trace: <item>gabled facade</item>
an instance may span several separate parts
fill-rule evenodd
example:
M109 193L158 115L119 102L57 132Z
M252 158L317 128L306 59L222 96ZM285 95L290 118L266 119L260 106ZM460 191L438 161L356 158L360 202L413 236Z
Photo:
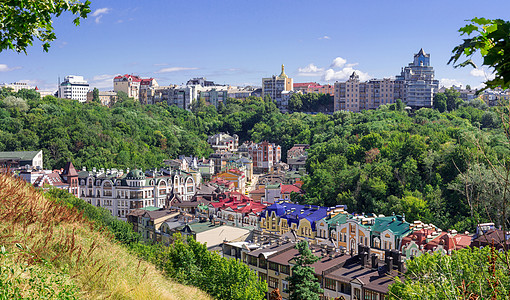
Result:
M246 183L247 180L245 175L242 171L235 169L231 169L219 173L213 178L216 178L221 179L230 182L234 183L235 190L242 193L245 193Z
M318 221L326 217L328 212L327 208L323 207L307 205L301 205L283 201L279 201L266 208L265 211L261 214L260 223L260 229L263 231L282 235L291 231L294 231L298 237L314 241L317 233L316 229L316 225Z
M171 195L177 195L185 201L190 201L196 191L195 181L190 174L180 171L168 171L158 172L152 171L145 173L140 170L135 169L125 174L118 170L96 171L88 172L85 170L78 173L79 187L79 197L94 205L104 207L109 210L112 215L124 220L131 210L147 207L153 207L162 208L168 206L167 202L171 197Z

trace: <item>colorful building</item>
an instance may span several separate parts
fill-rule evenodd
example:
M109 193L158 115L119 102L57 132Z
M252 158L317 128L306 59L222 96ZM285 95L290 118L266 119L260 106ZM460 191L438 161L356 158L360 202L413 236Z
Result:
M284 201L279 201L266 208L261 214L260 223L260 230L281 235L291 231L294 231L298 237L309 240L315 240L316 234L316 223L327 216L329 208L316 206L296 204Z
M237 169L230 169L219 173L215 175L214 179L219 178L220 178L226 181L234 183L234 189L242 193L245 193L246 183L246 179L245 173Z

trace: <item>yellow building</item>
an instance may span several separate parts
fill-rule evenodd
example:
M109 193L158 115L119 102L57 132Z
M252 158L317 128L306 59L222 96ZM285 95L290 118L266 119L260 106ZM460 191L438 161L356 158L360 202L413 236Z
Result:
M220 178L226 181L235 183L234 184L235 190L241 193L245 193L246 183L246 178L245 173L236 169L230 169L217 174L214 178Z
M325 218L328 214L328 208L308 205L301 205L283 201L281 201L266 208L266 210L261 214L260 229L263 231L280 235L287 233L293 230L298 237L310 240L315 243L315 239L317 235L317 226L319 221Z

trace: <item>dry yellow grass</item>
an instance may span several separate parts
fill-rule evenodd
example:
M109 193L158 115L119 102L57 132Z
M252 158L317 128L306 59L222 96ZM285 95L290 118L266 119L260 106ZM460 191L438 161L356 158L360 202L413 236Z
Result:
M11 272L3 272L19 290L22 296L31 298L37 297L41 290L50 290L61 299L69 286L76 286L79 291L74 295L87 299L211 299L207 294L196 288L182 285L167 279L152 265L130 254L126 249L103 234L92 229L91 224L80 215L45 198L38 192L24 182L5 175L0 175L0 246L5 247L5 254L0 255L0 265ZM40 289L31 286L38 282Z

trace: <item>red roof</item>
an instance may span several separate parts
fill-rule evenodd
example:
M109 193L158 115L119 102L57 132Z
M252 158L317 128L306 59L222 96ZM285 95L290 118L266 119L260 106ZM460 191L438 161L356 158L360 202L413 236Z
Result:
M151 85L153 80L153 78L149 78L145 79L141 79L141 83L139 84L144 85Z
M282 185L281 188L281 193L284 194L290 194L291 192L295 192L301 194L304 192L298 187L294 185Z
M307 87L311 85L315 85L318 83L313 82L310 82L306 83L294 83L293 86L294 88L299 87Z
M434 237L427 243L427 236L432 236L432 233L436 232L435 230L425 229L415 231L403 239L402 240L402 247L413 241L419 246L423 245L425 250L429 250L433 251L438 245L442 245L446 251L451 250L456 250L464 248L470 246L471 242L471 236L463 234L453 234L446 232L442 232Z
M252 194L265 194L265 188L261 188L259 189L253 190L249 193Z
M243 200L239 200L234 197L228 197L230 198L220 200L219 202L211 202L210 205L221 210L230 208L236 212L244 214L248 214L251 212L258 213L262 211L266 208L266 205L258 202L256 202L246 196Z
M133 82L141 82L142 80L139 76L126 74L124 75L119 75L115 77L114 78L114 79L131 78Z

